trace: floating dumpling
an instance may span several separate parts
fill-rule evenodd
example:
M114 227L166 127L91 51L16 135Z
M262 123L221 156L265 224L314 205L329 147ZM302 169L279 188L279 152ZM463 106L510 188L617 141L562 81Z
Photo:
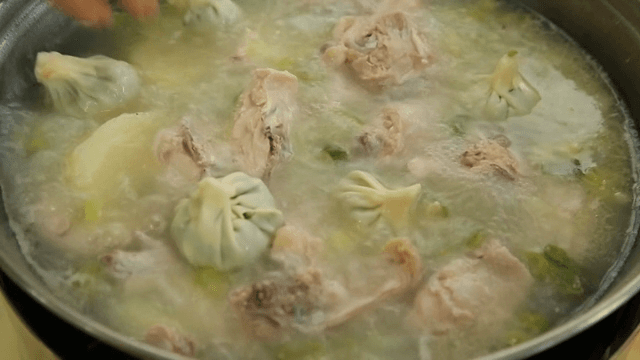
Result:
M408 187L397 189L388 189L371 175L361 171L353 171L339 183L336 197L351 218L363 226L369 226L375 224L380 220L384 220L397 229L408 225L412 209L421 189L421 184L416 184Z
M529 114L537 103L541 100L541 96L535 88L520 74L517 59L516 60L517 51L511 51L500 59L491 78L489 94L485 107L485 112L489 117L503 120L511 116L520 116Z
M289 157L292 151L289 139L289 130L297 111L297 105L295 99L298 88L297 78L289 72L263 68L254 71L252 82L241 98L241 105L235 116L232 132L233 146L237 154L237 160L244 171L249 175L266 179L268 178L274 166L279 162Z
M200 181L197 189L186 199L181 200L176 207L175 216L171 225L171 235L181 253L192 265L213 267L219 270L227 270L240 267L254 260L265 251L275 233L283 224L283 214L275 208L275 201L264 183L239 171L220 179L208 177Z
M37 56L35 68L35 74L37 81L44 85L55 109L62 113L79 117L116 109L126 104L138 96L141 88L141 82L136 70L128 63L103 56L95 56L87 58L81 58L65 55L55 52L40 52Z
M184 21L185 25L193 26L199 28L230 25L238 21L241 15L241 10L232 0L189 0L187 13L185 14Z
M413 77L417 76L430 62L430 50L426 44L426 39L416 26L411 22L406 14L400 11L394 11L369 16L353 17L345 17L339 22L334 31L334 36L338 44L327 49L323 56L325 62L335 65L345 64L361 80L377 86L384 85L398 85Z

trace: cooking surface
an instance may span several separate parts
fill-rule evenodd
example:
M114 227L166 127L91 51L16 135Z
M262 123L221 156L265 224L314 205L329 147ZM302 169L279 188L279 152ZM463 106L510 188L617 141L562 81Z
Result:
M637 327L632 336L623 346L612 358L614 360L636 360L640 359L640 327Z
M56 360L57 358L29 331L24 323L19 318L13 310L2 293L0 293L0 347L3 351L2 359L9 360Z

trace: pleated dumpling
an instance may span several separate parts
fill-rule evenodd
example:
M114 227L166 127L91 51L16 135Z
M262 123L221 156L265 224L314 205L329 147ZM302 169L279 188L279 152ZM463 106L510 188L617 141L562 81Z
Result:
M353 171L345 178L340 181L336 195L339 202L351 218L363 226L372 226L382 220L397 229L408 225L412 209L421 190L421 184L416 184L408 187L396 189L388 189L370 174L362 171Z
M37 56L35 68L35 74L37 81L43 84L55 109L62 113L79 117L96 114L100 112L113 110L126 104L139 95L141 87L141 80L136 70L128 63L99 55L86 58L80 58L53 52L40 52Z
M171 235L181 253L194 266L211 266L220 270L227 270L240 267L254 260L266 250L277 229L284 224L282 213L276 208L275 201L264 183L259 179L251 177L241 172L236 172L219 179L208 177L200 181L197 189L186 199L181 200L176 207L175 216L171 226Z
M491 78L489 93L485 106L485 112L488 117L500 120L504 120L512 116L521 116L529 114L535 106L541 99L539 92L525 79L520 72L516 56L518 51L511 51L500 59Z

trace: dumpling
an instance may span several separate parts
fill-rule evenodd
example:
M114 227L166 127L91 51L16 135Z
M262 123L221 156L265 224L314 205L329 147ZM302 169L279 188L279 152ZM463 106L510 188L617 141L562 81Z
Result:
M136 70L128 63L103 56L95 56L87 58L81 58L65 55L55 52L40 52L37 56L35 68L35 74L37 81L44 85L55 109L59 112L78 117L96 114L100 112L112 110L125 105L140 94L141 81Z
M226 270L241 267L254 260L265 251L276 231L284 224L283 215L275 206L275 201L263 181L240 172L236 172L219 179L208 177L200 181L198 187L189 198L181 200L176 207L175 214L170 231L172 237L181 253L194 266L211 266L219 270Z
M235 23L241 17L241 10L232 0L188 0L188 9L184 17L184 24L198 28L203 28L215 26L223 26Z
M279 162L289 157L292 151L289 139L289 129L297 113L297 105L295 99L298 88L298 82L296 77L288 72L263 68L254 70L252 82L241 98L241 105L235 116L232 132L232 145L237 154L237 160L243 171L253 176L267 179L275 165Z
M364 226L371 226L383 219L397 230L408 225L413 206L421 190L421 184L416 184L408 187L390 190L385 187L370 174L362 171L354 171L341 181L338 187L336 197L351 218Z
M485 112L489 117L503 120L511 116L520 116L529 114L537 103L541 100L541 96L535 88L520 74L518 63L516 59L517 51L511 51L500 59L492 75L488 98L485 107Z
M352 17L346 17L340 20L334 31L334 36L338 44L327 49L322 56L325 62L336 66L344 64L361 80L375 86L390 85L398 85L413 77L419 75L420 71L430 64L430 50L423 34L409 19L407 15L403 12L395 10L370 16Z

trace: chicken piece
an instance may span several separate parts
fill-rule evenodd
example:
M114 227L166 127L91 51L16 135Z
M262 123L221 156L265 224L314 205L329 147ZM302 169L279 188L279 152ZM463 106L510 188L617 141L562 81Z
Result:
M507 248L494 240L489 242L471 256L454 260L432 275L416 297L413 310L409 317L410 322L434 335L444 335L454 329L464 329L476 324L478 331L486 331L497 327L512 317L513 311L526 298L528 290L533 283L533 279L525 265L512 255Z
M292 255L303 259L307 264L315 264L317 256L323 251L323 243L321 239L315 237L298 227L291 225L285 225L277 230L273 242L271 249L271 257L283 263L288 261Z
M125 251L118 249L114 250L103 256L100 259L111 275L119 279L126 279L133 275L143 275L161 272L174 265L176 261L175 257L165 245L159 241L153 239L141 232L137 232L133 235L142 243L142 250L138 251Z
M205 148L196 141L195 141L190 128L187 122L183 121L177 128L166 129L159 132L156 136L154 143L154 152L159 161L175 169L185 178L191 181L199 181L205 173L207 168L211 165L211 161L207 158Z
M196 351L196 344L194 340L187 336L180 334L176 329L163 325L158 324L149 328L144 338L145 342L157 347L182 355L189 356L194 356Z
M426 38L409 19L406 14L396 9L392 11L382 12L369 16L353 17L346 17L340 20L334 31L334 37L338 44L327 48L322 56L326 63L337 66L346 65L359 79L376 87L387 85L399 85L416 76L431 63L430 50L426 44Z
M289 140L289 128L296 115L297 109L295 99L298 88L297 78L289 72L264 68L253 71L253 79L249 87L241 97L241 105L235 116L232 132L232 145L236 153L236 158L244 172L251 176L268 179L272 170L278 162L288 158L291 154L291 146Z
M233 309L239 317L246 331L253 337L264 340L274 340L280 338L286 331L290 331L295 323L302 324L311 322L313 313L322 310L322 285L324 280L321 273L318 269L309 268L305 271L290 277L277 277L259 281L251 285L233 291L230 295L229 300Z
M519 173L516 157L508 150L508 141L501 138L494 140L483 140L473 145L461 155L461 163L475 171L483 173L495 173L509 180L515 180Z
M357 139L358 145L361 146L365 154L384 157L393 155L401 151L404 146L404 121L396 109L384 108L381 117L381 123L364 131Z
M399 295L416 285L422 275L422 265L417 251L409 241L402 239L390 241L384 248L384 264L377 263L370 271L385 271L386 281L366 295L352 296L344 285L337 281L328 279L318 267L307 267L293 274L279 273L259 282L232 291L229 298L232 308L239 318L248 334L255 338L263 340L276 340L295 330L305 333L318 333L340 325L364 312L375 309L391 298Z

